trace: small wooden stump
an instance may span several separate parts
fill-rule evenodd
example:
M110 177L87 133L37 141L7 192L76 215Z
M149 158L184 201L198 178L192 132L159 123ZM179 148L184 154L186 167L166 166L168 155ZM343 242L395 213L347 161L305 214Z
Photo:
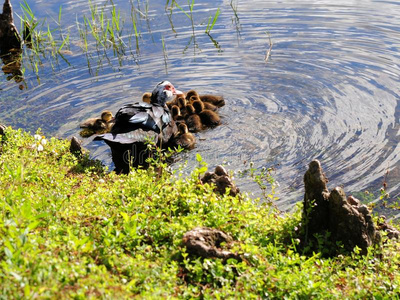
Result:
M78 158L82 157L83 153L82 147L80 142L75 136L71 138L70 147L69 149L72 154Z
M7 53L12 49L21 49L22 45L22 41L17 29L14 23L13 16L13 12L10 0L5 0L3 7L3 11L0 15L0 50L1 54Z
M346 198L346 195L341 187L336 187L329 193L327 186L328 181L322 170L319 160L314 160L309 164L309 168L304 176L305 191L303 212L302 219L302 242L304 246L308 245L314 238L315 234L325 235L328 232L332 233L329 238L334 245L338 241L342 242L346 250L352 251L355 246L361 248L363 253L366 253L367 247L379 243L381 236L373 221L367 206L361 205L359 201L353 197Z
M226 259L233 258L239 260L241 260L240 256L228 250L221 249L221 244L225 243L227 247L234 241L230 236L223 232L219 230L211 228L201 227L197 227L192 230L187 232L183 237L183 245L187 248L187 252L192 255L199 256L205 258L217 258Z
M0 136L4 135L5 133L6 127L4 125L0 124Z

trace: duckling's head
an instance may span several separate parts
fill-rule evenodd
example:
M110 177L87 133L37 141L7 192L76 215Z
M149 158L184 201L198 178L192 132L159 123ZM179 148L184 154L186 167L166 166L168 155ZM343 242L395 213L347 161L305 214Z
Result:
M179 95L177 98L178 105L180 108L184 108L186 106L187 102L183 95Z
M180 110L180 109L177 105L173 105L171 109L171 114L174 120L175 120L175 118L181 115Z
M142 101L148 103L152 102L151 101L151 97L153 95L149 92L145 92L142 96Z
M151 104L162 106L164 106L165 105L167 101L171 101L172 100L174 95L183 94L181 91L176 90L174 86L168 81L161 81L161 82L157 84L152 93L151 98Z
M191 96L195 96L199 97L199 94L194 90L190 90L186 95L186 99L189 100Z
M182 135L183 134L187 134L189 132L188 129L187 125L184 123L180 123L178 126L179 133Z
M190 97L189 102L192 103L195 101L201 101L199 96L194 95Z
M107 123L108 122L112 120L113 119L113 115L110 111L106 110L107 111L103 111L101 115L101 120Z
M200 100L197 100L193 101L192 105L195 109L196 113L201 113L199 112L203 111L204 107L204 105L202 101Z
M190 104L186 106L186 110L189 115L195 114L195 112L196 112L194 107L192 107L194 106Z
M96 119L93 125L93 129L95 130L99 130L106 129L106 124L105 124L103 119Z

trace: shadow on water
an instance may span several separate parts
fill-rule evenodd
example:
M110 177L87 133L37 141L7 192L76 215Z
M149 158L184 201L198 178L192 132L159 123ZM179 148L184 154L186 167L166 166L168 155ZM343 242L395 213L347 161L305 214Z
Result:
M92 1L91 7L86 0L72 1L44 1L28 1L37 19L57 20L49 28L63 28L52 33L53 43L43 42L37 52L24 48L22 66L28 90L21 91L3 77L0 82L0 120L4 123L34 131L40 126L45 133L68 137L79 134L78 123L89 117L99 115L102 110L109 109L114 112L125 103L138 100L144 91L150 91L156 82L167 78L180 90L196 89L201 93L223 94L228 104L220 110L223 124L217 128L197 134L198 147L181 158L188 161L187 172L196 165L195 153L199 153L212 167L224 162L228 169L244 173L252 160L256 167L276 170L272 174L280 184L278 205L282 208L290 207L302 198L302 175L313 158L319 158L332 186L343 185L345 190L370 200L377 199L384 179L392 202L400 196L400 142L398 133L400 126L400 3L380 1L349 2L345 1L289 1L197 0L193 6L169 1ZM85 145L96 157L109 164L111 160L106 146L86 139ZM251 193L258 187L250 179L237 177L240 188ZM207 27L219 8L221 12L211 31L205 34ZM46 24L39 35L48 40L50 35ZM23 9L15 8L19 16L25 14ZM62 8L62 21L58 18L60 4Z

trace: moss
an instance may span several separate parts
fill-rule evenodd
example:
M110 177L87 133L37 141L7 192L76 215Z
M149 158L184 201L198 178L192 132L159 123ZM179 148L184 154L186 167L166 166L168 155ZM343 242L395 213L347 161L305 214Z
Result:
M269 205L244 197L214 194L212 186L200 184L198 175L204 168L196 169L191 176L185 177L180 173L160 172L156 169L136 170L127 176L107 172L101 165L86 158L79 160L69 153L69 142L52 138L38 151L33 136L23 131L7 128L5 136L1 136L0 158L0 298L130 298L136 296L143 298L302 298L389 298L398 296L400 280L398 271L400 260L398 241L387 241L383 249L370 249L367 255L361 256L356 252L332 258L324 258L318 253L312 256L304 256L296 251L295 229L300 220L300 208L293 214L283 215ZM236 240L233 249L244 257L244 261L196 258L189 256L180 244L184 233L198 226L205 226L219 229L229 234Z

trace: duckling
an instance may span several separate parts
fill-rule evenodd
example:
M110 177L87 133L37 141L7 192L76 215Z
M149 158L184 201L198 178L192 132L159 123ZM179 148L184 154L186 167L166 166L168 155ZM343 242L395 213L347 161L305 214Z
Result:
M186 95L186 99L189 100L192 96L199 97L200 100L204 102L210 103L217 107L221 107L225 105L225 101L222 96L218 96L207 94L203 95L199 95L195 90L190 90Z
M197 91L193 90L191 90L187 92L186 97L187 101L188 99L189 101L192 96L199 97L199 93L198 95Z
M182 96L177 98L177 106L179 107L181 115L184 116L186 116L187 112L186 111L186 107L187 103L186 99Z
M218 96L207 94L203 95L200 95L200 100L206 103L209 103L217 107L221 107L225 105L225 101L223 97L222 96Z
M173 105L178 105L179 107L179 102L182 97L184 100L184 95L182 94L177 94L174 99L173 99L170 101L166 103L169 109L171 109Z
M171 108L171 111L172 119L177 122L183 121L184 119L181 113L180 109L177 105L173 105Z
M188 129L187 125L184 123L180 123L178 126L179 134L175 140L175 142L177 146L181 146L182 148L190 150L194 148L196 142L195 138L192 133L189 132Z
M83 137L89 137L94 134L103 133L110 131L113 124L113 116L111 112L106 110L102 112L101 117L102 118L90 118L80 124L80 128L84 128L83 129L79 134Z
M208 127L214 127L220 125L220 118L218 114L210 110L206 109L205 109L203 101L197 100L193 102L193 108L194 106L196 112L199 116L201 120L202 124Z
M190 132L198 132L202 130L203 128L203 124L202 124L200 116L196 114L195 108L191 105L190 104L186 106L187 117L186 115L185 121Z
M194 101L199 100L200 100L200 97L197 95L192 95L189 99L188 101L191 105Z
M204 109L212 110L213 111L217 111L218 107L208 102L205 102L201 100L199 96L198 96L192 95L194 96L191 96L189 101L192 105L194 101L202 101L204 106Z
M149 92L145 92L142 96L142 102L150 103L151 101L151 95L153 95Z

